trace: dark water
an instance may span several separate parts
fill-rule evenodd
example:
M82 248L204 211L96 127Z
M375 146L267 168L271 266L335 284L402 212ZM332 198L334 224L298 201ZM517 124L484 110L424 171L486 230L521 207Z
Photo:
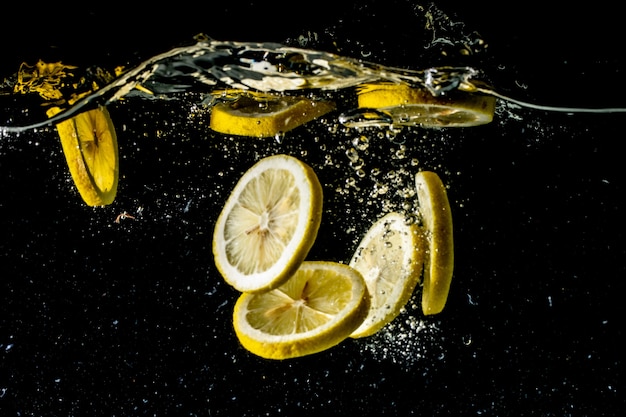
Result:
M224 137L208 130L208 110L201 105L201 95L192 91L170 100L124 99L107 106L117 129L120 148L120 185L115 203L102 209L85 207L73 186L53 127L2 136L0 140L0 359L0 414L8 416L78 415L248 415L533 415L552 416L617 415L624 408L623 337L624 182L621 167L622 114L564 114L526 109L499 102L494 123L476 128L429 130L414 128L393 132L385 128L349 129L329 116L288 133L282 140ZM278 152L294 155L314 166L323 186L325 208L320 233L308 258L347 262L365 229L386 210L413 208L412 175L420 169L436 170L448 186L455 227L456 268L449 300L443 314L426 319L413 307L373 338L347 341L321 354L280 362L259 359L240 347L232 329L231 313L238 294L219 277L211 255L212 226L224 201L241 174L258 159ZM619 98L598 88L567 95L533 94L551 72L531 76L529 63L500 65L513 59L481 48L469 56L453 52L484 29L470 24L483 21L468 13L468 21L436 18L441 37L453 45L434 43L424 35L425 10L394 1L383 11L368 3L342 16L320 19L316 37L294 24L255 33L254 42L276 41L325 50L390 65L423 69L417 62L479 66L503 92L528 100L564 106L620 106ZM361 23L399 13L422 38L418 54L401 47L411 34L375 38L357 29ZM178 44L160 39L165 44L85 56L80 64L110 67L125 59L135 65ZM2 118L37 119L41 98L3 97ZM622 69L611 54L574 73L574 79L601 72L617 80ZM425 8L433 14L452 15L455 9ZM123 212L136 217L114 221ZM2 76L13 74L20 61ZM598 85L595 77L585 85ZM482 35L488 43L499 41Z

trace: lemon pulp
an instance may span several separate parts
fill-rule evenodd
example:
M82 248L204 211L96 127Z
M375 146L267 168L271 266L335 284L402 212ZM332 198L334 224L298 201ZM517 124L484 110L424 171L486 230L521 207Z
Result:
M394 124L412 126L417 125L425 127L468 127L481 125L492 122L495 109L495 97L459 91L453 91L443 96L434 96L428 90L409 86L404 84L381 83L379 84L364 84L358 88L358 107L376 109L388 114L392 117Z
M314 100L303 97L285 96L255 93L247 93L238 96L230 101L216 104L212 107L210 119L210 128L216 131L225 134L255 137L273 137L291 130L325 114L334 109L334 104L328 101Z
M451 210L445 187L440 178L435 172L423 171L416 174L416 185L419 204L419 210L428 243L428 253L425 264L424 271L422 299L422 310L425 315L439 314L445 306L447 299L453 274L454 262L454 256L452 218Z
M118 144L113 123L105 106L84 112L57 124L56 127L61 141L62 147L71 175L76 187L86 204L90 206L98 206L111 204L116 197L119 173ZM56 107L48 110L48 115L52 116L62 110Z
M285 155L275 155L261 160L245 173L234 188L216 222L213 243L213 252L218 269L226 281L238 290L244 292L264 291L280 285L293 274L306 256L314 241L321 221L322 201L322 189L316 175L309 166L293 157Z
M404 215L397 212L391 212L384 216L372 225L363 238L349 264L363 275L371 298L371 304L369 312L363 323L359 326L351 336L357 338L372 335L394 319L409 300L421 277L426 248L423 235L417 223L408 223Z
M236 303L233 318L235 331L242 345L254 354L270 359L286 359L316 353L334 346L347 338L356 327L361 323L369 308L369 299L366 286L360 273L346 265L332 262L308 261L303 263L293 276L286 282L276 289L260 293L243 293Z

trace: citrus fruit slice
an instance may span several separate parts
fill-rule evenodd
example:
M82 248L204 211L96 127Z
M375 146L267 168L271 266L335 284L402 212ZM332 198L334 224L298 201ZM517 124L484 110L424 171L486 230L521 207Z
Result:
M365 84L359 87L357 99L359 108L367 108L376 109L391 116L394 124L407 126L438 127L470 127L490 123L493 119L495 108L495 97L459 91L452 91L440 96L434 96L428 90L413 87L403 84L382 83L380 84Z
M354 338L365 337L373 334L397 317L403 307L409 300L417 284L420 280L426 251L423 235L418 224L407 222L405 216L397 212L391 212L375 222L362 239L349 264L363 275L371 298L371 304L369 312L362 324L350 336Z
M90 206L99 206L111 204L115 198L117 190L119 172L118 147L116 134L113 123L108 112L104 106L77 115L56 125L66 160L75 185L86 204ZM51 117L61 111L57 106L48 110L48 116Z
M210 128L219 133L255 137L272 137L289 131L329 112L334 109L334 104L328 101L314 100L303 97L285 96L255 93L241 94L232 101L215 104L212 108L210 119Z
M296 158L285 155L275 155L260 160L243 175L227 200L216 222L213 240L213 250L216 266L226 281L239 291L246 292L262 291L277 287L289 278L297 269L308 253L317 235L321 219L322 207L322 189L316 175L310 167Z
M369 298L366 286L360 273L347 265L333 262L308 261L303 263L293 276L281 286L268 292L242 294L235 304L233 320L235 332L242 345L251 352L262 357L272 359L284 359L302 356L319 352L336 345L347 338L362 321L369 309Z
M416 185L419 204L419 211L428 244L428 252L425 263L423 280L422 309L425 315L439 314L443 309L446 303L453 273L454 261L453 235L451 210L445 188L440 178L435 172L423 171L416 174Z

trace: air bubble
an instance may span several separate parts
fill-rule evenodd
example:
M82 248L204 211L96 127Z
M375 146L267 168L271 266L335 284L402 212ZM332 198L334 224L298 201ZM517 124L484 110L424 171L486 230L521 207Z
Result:
M365 151L369 146L369 139L364 134L353 140L352 143L357 149L361 151Z
M350 167L356 170L359 169L360 169L363 167L364 163L363 159L359 158L356 161L350 162Z
M357 150L353 148L348 148L350 149L346 150L346 155L351 163L354 163L358 161L359 160L359 156Z

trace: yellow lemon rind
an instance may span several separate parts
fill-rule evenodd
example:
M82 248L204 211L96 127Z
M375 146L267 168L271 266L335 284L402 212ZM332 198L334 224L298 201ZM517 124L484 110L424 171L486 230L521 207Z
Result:
M254 137L260 138L271 137L290 131L335 109L334 102L319 100L313 100L303 97L279 96L262 99L246 97L230 102L217 103L212 107L210 119L210 129L220 133L230 135Z
M100 107L79 114L56 125L62 147L71 176L78 191L85 203L89 206L102 206L111 204L116 197L119 175L119 161L117 137L113 123L108 112L105 107ZM48 116L51 117L61 111L57 106L48 110Z
M428 241L428 253L424 268L422 294L422 310L424 315L432 315L440 313L446 305L453 274L454 261L453 227L451 210L445 187L440 178L435 172L423 171L416 174L416 185L419 204L419 210L422 218L424 231Z
M244 292L263 292L277 287L286 281L298 268L305 259L315 240L321 223L323 198L321 185L314 171L310 166L294 157L280 154L264 158L251 167L240 179L227 200L215 224L212 248L216 266L226 282L239 291ZM286 167L298 173L302 182L300 190L307 190L305 199L300 205L300 216L304 216L305 221L301 222L281 257L268 270L253 274L243 274L229 261L226 251L224 232L229 215L234 206L238 203L238 197L253 178L264 170L277 168L281 169Z
M373 335L399 315L402 309L410 299L417 285L421 279L426 249L426 242L418 223L407 223L406 217L402 214L397 212L391 212L382 217L373 224L362 239L349 264L364 276L372 302L367 316L359 327L351 334L351 338L359 338Z
M439 96L434 96L426 89L417 88L402 84L383 83L379 84L367 84L360 87L357 93L358 107L376 109L390 115L394 119L394 124L437 128L446 127L472 127L490 123L493 119L496 101L495 97L474 93L458 91L452 91L445 95Z
M255 355L268 359L280 360L300 357L317 353L333 347L345 340L362 321L369 311L369 298L366 285L360 273L347 265L333 262L315 261L305 261L293 277L298 280L298 273L314 268L318 268L330 270L339 275L344 279L349 279L352 283L350 300L343 307L330 321L312 330L300 333L281 335L268 334L251 326L246 318L247 307L253 298L264 294L243 293L236 302L233 315L233 325L238 339L243 347Z

